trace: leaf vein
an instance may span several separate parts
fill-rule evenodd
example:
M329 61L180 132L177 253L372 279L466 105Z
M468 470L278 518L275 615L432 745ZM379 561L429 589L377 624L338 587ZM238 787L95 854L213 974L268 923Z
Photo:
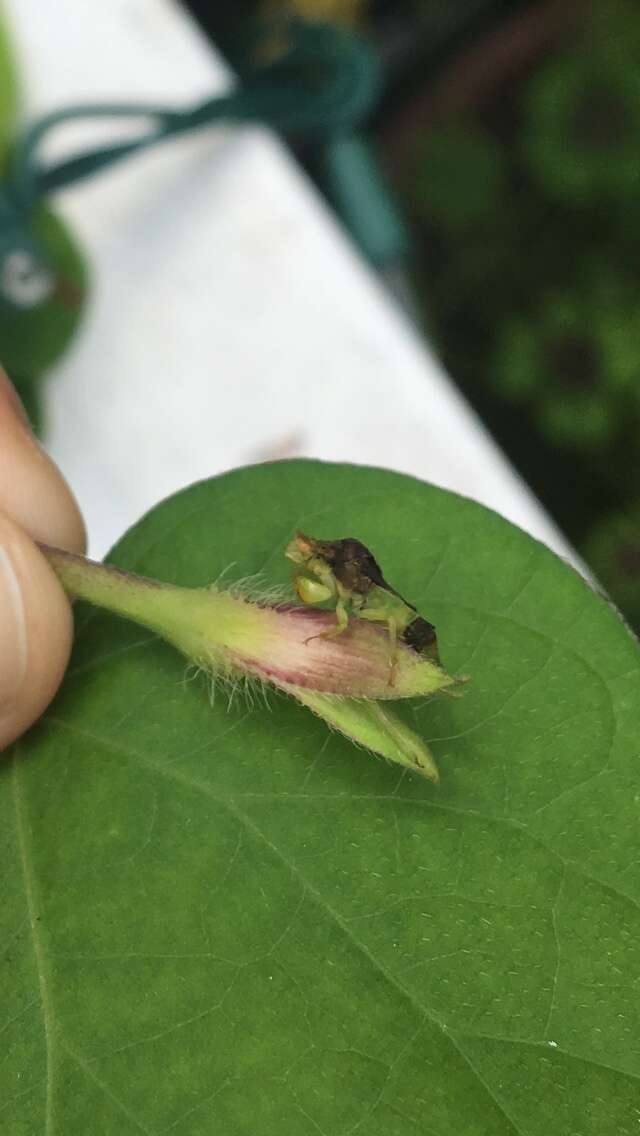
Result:
M52 1136L54 1130L53 1101L54 1078L53 1027L53 1011L46 976L46 963L44 949L38 930L34 881L34 873L27 836L27 826L21 780L19 776L19 758L17 750L13 756L13 782L17 837L25 886L25 895L35 961L42 1012L46 1059L45 1136Z
M429 1009L416 1000L414 996L371 952L356 936L334 908L329 904L327 900L304 876L298 867L288 859L277 846L273 844L254 822L244 813L229 801L222 801L225 807L271 850L274 855L304 884L306 889L356 949L371 965L421 1016L426 1017L441 1030L443 1035L453 1046L477 1078L516 1134L520 1136L520 1132L492 1091L445 1026Z
M153 1132L142 1124L142 1123L114 1093L107 1084L102 1081L90 1067L89 1063L65 1043L64 1047L68 1055L78 1066L89 1080L91 1080L120 1111L128 1119L146 1136L156 1136Z

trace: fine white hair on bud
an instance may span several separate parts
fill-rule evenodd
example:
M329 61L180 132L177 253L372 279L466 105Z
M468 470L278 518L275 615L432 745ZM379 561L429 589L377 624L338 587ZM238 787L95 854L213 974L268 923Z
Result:
M354 618L343 633L335 636L335 614L281 602L252 601L239 589L187 588L155 581L69 553L41 546L67 592L148 627L177 648L192 665L233 684L248 679L261 684L270 684L292 696L354 742L437 781L437 769L427 746L390 711L379 705L379 701L435 694L451 687L458 681L438 665L404 644L397 645L392 658L385 628Z

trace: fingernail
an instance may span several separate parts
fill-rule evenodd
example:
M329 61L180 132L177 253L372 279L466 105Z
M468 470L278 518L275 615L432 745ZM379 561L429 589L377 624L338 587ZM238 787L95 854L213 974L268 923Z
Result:
M13 704L18 696L26 675L27 665L27 644L25 615L21 589L9 552L5 547L0 546L0 707L5 710Z

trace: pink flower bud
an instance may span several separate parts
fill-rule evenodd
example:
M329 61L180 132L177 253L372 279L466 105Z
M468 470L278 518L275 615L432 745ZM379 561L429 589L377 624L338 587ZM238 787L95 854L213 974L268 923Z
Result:
M154 581L65 552L42 547L66 591L144 625L178 648L191 661L222 678L246 676L271 683L299 700L352 740L437 780L437 770L428 749L402 722L378 705L377 701L429 695L448 688L458 682L438 665L400 642L393 652L385 627L353 618L342 635L332 635L336 625L335 614L302 606L256 602L217 588L185 588Z

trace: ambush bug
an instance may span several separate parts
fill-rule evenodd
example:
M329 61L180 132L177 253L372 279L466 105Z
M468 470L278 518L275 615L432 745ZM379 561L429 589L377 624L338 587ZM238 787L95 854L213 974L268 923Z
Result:
M399 641L440 666L435 627L419 615L416 608L387 583L375 558L365 545L353 538L331 541L317 540L298 531L287 547L284 555L302 569L294 575L294 587L300 599L307 605L335 600L336 627L323 635L339 635L347 629L350 613L360 619L386 624L391 646L392 667Z

